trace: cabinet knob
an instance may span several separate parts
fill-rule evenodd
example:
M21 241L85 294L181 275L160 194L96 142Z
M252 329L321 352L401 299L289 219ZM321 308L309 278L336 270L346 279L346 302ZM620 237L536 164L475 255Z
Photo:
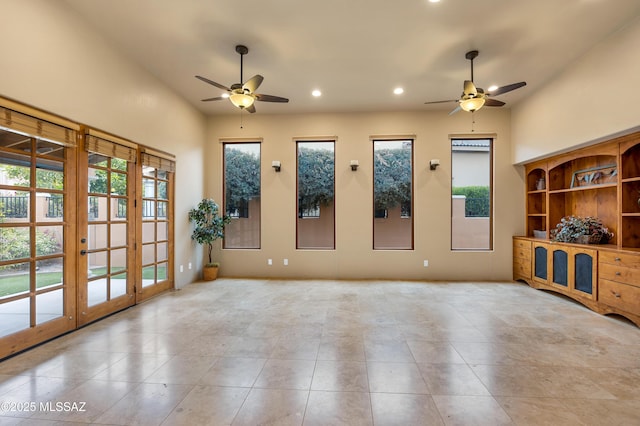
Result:
M621 274L621 272L617 271L615 273L616 276L620 276Z
M621 258L617 257L615 257L615 261L619 262L620 260L621 262Z
M612 291L612 295L613 293L614 297L619 298L621 297L620 293L619 293Z

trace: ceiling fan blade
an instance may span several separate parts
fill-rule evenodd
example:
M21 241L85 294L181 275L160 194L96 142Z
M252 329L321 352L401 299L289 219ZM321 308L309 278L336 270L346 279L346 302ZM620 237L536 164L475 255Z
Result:
M471 95L476 96L477 94L477 90L473 82L469 80L465 80L464 83L464 87L463 91L464 95Z
M499 100L489 98L485 98L485 102L484 106L495 107L500 107L506 104L505 103Z
M495 96L517 89L526 85L526 82L519 82L517 83L511 84L499 87L489 92L490 95Z
M242 87L242 88L247 90L251 93L255 92L262 82L264 78L260 75L255 75L245 83Z
M425 104L434 104L445 103L456 102L459 100L444 100L440 101L433 101L425 102Z
M448 115L452 115L462 110L462 108L458 105L455 109L451 111Z
M249 112L250 113L255 113L256 111L255 104L252 104L252 105L244 109L244 110Z
M212 98L202 99L203 102L214 101L222 100L224 99L228 99L228 97L224 97L220 96L221 97L216 97Z
M254 93L254 95L258 101L269 102L274 102L285 103L289 102L289 99L281 97L271 95L261 94Z
M206 78L201 76L196 75L195 77L202 81L221 89L226 91L230 91L231 90L227 87L223 85Z

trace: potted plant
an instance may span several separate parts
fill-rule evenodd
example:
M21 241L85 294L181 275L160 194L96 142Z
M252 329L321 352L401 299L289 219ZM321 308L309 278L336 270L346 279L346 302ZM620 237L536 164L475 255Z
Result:
M586 244L606 244L614 235L602 223L600 219L592 217L581 217L572 215L563 217L552 232L552 239L559 242L579 243Z
M208 253L208 262L203 265L203 278L205 281L216 280L219 266L218 262L213 262L212 257L213 243L218 239L224 238L224 225L230 222L229 216L221 216L219 212L219 205L212 199L203 199L196 208L191 209L188 214L189 222L195 223L191 238L200 244L207 245Z

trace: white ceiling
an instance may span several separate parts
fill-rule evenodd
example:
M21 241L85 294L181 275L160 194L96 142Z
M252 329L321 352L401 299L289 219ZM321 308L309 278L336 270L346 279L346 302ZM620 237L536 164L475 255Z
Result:
M435 4L423 0L64 0L124 54L154 75L203 112L209 114L234 114L238 111L227 100L206 103L199 100L220 95L221 91L194 78L201 75L227 86L240 82L240 57L235 51L236 44L245 44L250 52L244 58L244 80L258 73L266 78L257 92L290 98L289 104L256 102L257 113L294 113L453 109L455 104L428 106L423 102L457 98L462 91L462 82L470 77L469 61L465 59L465 52L475 49L481 53L474 63L474 81L481 87L527 81L527 87L496 97L511 106L542 86L601 40L640 16L640 0L443 0ZM405 93L399 96L391 93L396 86L404 87ZM322 98L311 97L311 91L317 88L323 91Z

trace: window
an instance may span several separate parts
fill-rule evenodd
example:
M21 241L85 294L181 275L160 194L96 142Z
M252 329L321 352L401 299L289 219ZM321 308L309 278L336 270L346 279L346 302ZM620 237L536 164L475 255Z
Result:
M373 140L374 168L373 244L373 249L413 249L412 186L413 140Z
M493 143L493 139L451 139L452 174L452 250L492 250L492 207Z
M297 225L297 249L335 249L335 220L334 197L335 166L334 141L297 141L297 208L298 212Z
M224 178L224 208L225 214L233 219L225 228L225 236L223 243L225 249L253 249L260 248L261 205L260 200L261 185L260 180L260 143L254 142L245 142L241 143L223 143Z

